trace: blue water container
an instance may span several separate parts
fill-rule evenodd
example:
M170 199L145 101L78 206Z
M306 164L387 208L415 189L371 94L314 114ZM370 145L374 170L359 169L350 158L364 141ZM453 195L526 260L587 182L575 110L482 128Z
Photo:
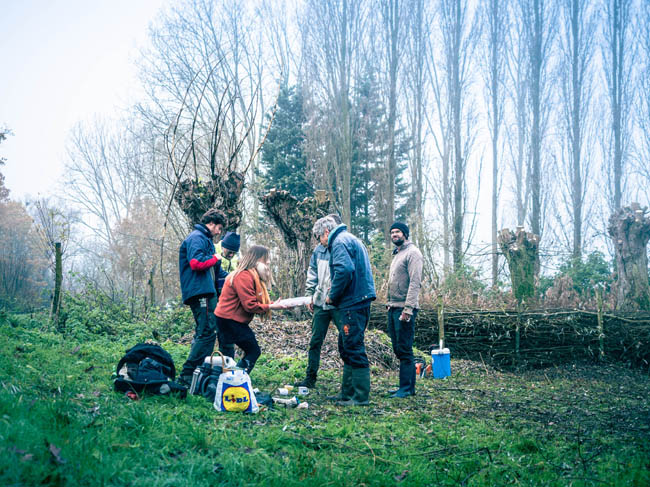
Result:
M431 351L432 357L432 367L433 377L439 379L447 377L451 375L450 356L450 352L448 348L441 349L435 349Z

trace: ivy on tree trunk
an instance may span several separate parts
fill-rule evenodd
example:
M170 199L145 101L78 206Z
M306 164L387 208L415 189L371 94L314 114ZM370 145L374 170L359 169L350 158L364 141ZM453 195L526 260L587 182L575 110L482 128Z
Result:
M617 292L616 303L617 309L628 310L650 310L650 286L648 272L647 245L650 238L650 218L647 214L647 207L642 207L637 203L633 203L628 207L622 207L610 217L608 231L614 243L615 251Z
M498 237L498 244L508 263L511 277L513 293L519 303L528 302L534 298L535 292L535 277L536 262L538 257L539 243L539 236L532 233L525 232L522 227L518 227L515 233L507 228L500 231Z

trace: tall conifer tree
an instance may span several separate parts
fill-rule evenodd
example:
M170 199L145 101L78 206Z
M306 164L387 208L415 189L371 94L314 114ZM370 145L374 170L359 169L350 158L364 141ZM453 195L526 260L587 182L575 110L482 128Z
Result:
M272 188L286 190L299 199L313 195L314 189L312 181L308 174L307 160L303 150L303 144L305 136L303 129L306 120L303 111L303 101L300 92L293 87L283 86L279 94L275 116L262 150L262 159L261 164L266 171L264 175L264 187L268 190Z

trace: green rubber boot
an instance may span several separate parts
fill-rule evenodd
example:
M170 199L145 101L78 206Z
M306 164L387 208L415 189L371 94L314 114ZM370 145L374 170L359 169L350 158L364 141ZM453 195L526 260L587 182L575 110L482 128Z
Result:
M341 389L337 395L333 396L328 396L327 399L331 401L345 401L350 399L353 395L354 391L353 387L352 374L354 369L348 365L344 365L342 378Z
M352 383L353 393L350 398L346 400L344 399L337 401L337 405L344 406L367 406L369 403L370 381L370 372L369 368L358 368L356 369L352 369Z

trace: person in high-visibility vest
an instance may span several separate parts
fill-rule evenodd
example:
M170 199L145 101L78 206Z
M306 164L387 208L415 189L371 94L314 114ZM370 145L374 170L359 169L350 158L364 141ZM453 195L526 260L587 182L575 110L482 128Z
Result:
M226 274L235 270L239 261L238 253L240 249L240 235L233 232L226 232L224 237L215 247L215 251L218 256L221 256L221 275L217 276L217 295L220 295L225 281L224 270Z

